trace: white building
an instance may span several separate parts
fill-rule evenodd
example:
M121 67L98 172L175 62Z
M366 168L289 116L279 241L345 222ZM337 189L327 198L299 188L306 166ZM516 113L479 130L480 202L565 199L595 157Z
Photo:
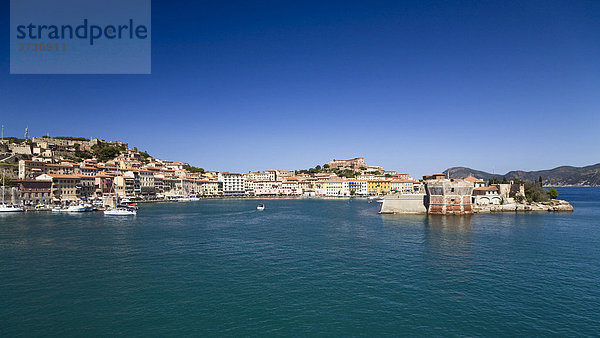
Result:
M245 188L245 184L246 178L244 174L240 173L220 172L217 179L223 183L223 194L227 196L228 195L245 195L246 193Z
M282 182L280 181L256 181L254 184L254 193L256 196L265 195L279 195L281 192L282 186Z
M269 171L265 172L252 172L248 173L247 178L248 180L259 181L275 181L276 179L276 172L274 171Z

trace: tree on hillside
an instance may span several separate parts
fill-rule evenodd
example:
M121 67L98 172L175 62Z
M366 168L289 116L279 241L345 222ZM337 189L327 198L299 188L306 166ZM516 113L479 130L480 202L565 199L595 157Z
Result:
M183 168L184 169L192 173L204 173L205 171L205 169L203 168L196 167L189 165L184 165Z
M126 150L124 146L105 146L95 145L92 147L93 155L95 156L102 162L106 162L113 159L119 155L121 151L122 151Z

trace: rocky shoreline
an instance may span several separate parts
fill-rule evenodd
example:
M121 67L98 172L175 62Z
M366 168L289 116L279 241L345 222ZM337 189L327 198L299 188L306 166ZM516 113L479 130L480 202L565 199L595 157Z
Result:
M573 212L574 210L573 206L568 202L563 200L553 200L551 201L545 202L519 203L513 203L501 205L497 205L473 206L474 213L510 212L534 212L538 211L557 212Z

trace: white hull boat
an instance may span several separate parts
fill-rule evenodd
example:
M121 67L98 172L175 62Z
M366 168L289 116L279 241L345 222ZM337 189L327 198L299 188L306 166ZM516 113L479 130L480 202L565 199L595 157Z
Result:
M12 205L0 204L0 213L7 213L18 212L22 212L25 210L23 209Z
M85 206L81 205L74 205L64 208L55 208L51 210L54 212L86 212L87 210L87 208Z
M133 216L137 214L136 210L130 209L124 209L118 208L120 209L109 209L104 211L104 215L109 216Z
M3 168L2 175L2 201L0 204L0 212L4 213L13 212L22 212L25 210L23 209L18 207L10 204L6 204L5 201L5 181L4 183L5 177L5 172Z

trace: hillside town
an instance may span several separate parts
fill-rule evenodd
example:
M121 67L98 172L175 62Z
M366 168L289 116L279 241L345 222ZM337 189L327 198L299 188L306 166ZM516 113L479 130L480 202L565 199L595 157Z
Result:
M59 204L106 200L115 196L141 201L164 200L182 200L224 197L274 197L278 196L303 197L379 197L388 196L388 203L382 208L382 212L471 213L478 206L513 204L515 197L525 195L523 184L514 183L492 184L471 176L462 179L449 177L442 173L424 176L420 179L415 179L408 174L374 165L368 165L363 157L347 159L335 159L307 170L288 170L274 169L244 173L224 171L210 171L191 166L186 163L159 159L119 141L105 141L100 139L35 137L21 140L1 138L0 143L0 164L4 170L13 170L13 187L3 190L4 202L26 206L49 206Z

